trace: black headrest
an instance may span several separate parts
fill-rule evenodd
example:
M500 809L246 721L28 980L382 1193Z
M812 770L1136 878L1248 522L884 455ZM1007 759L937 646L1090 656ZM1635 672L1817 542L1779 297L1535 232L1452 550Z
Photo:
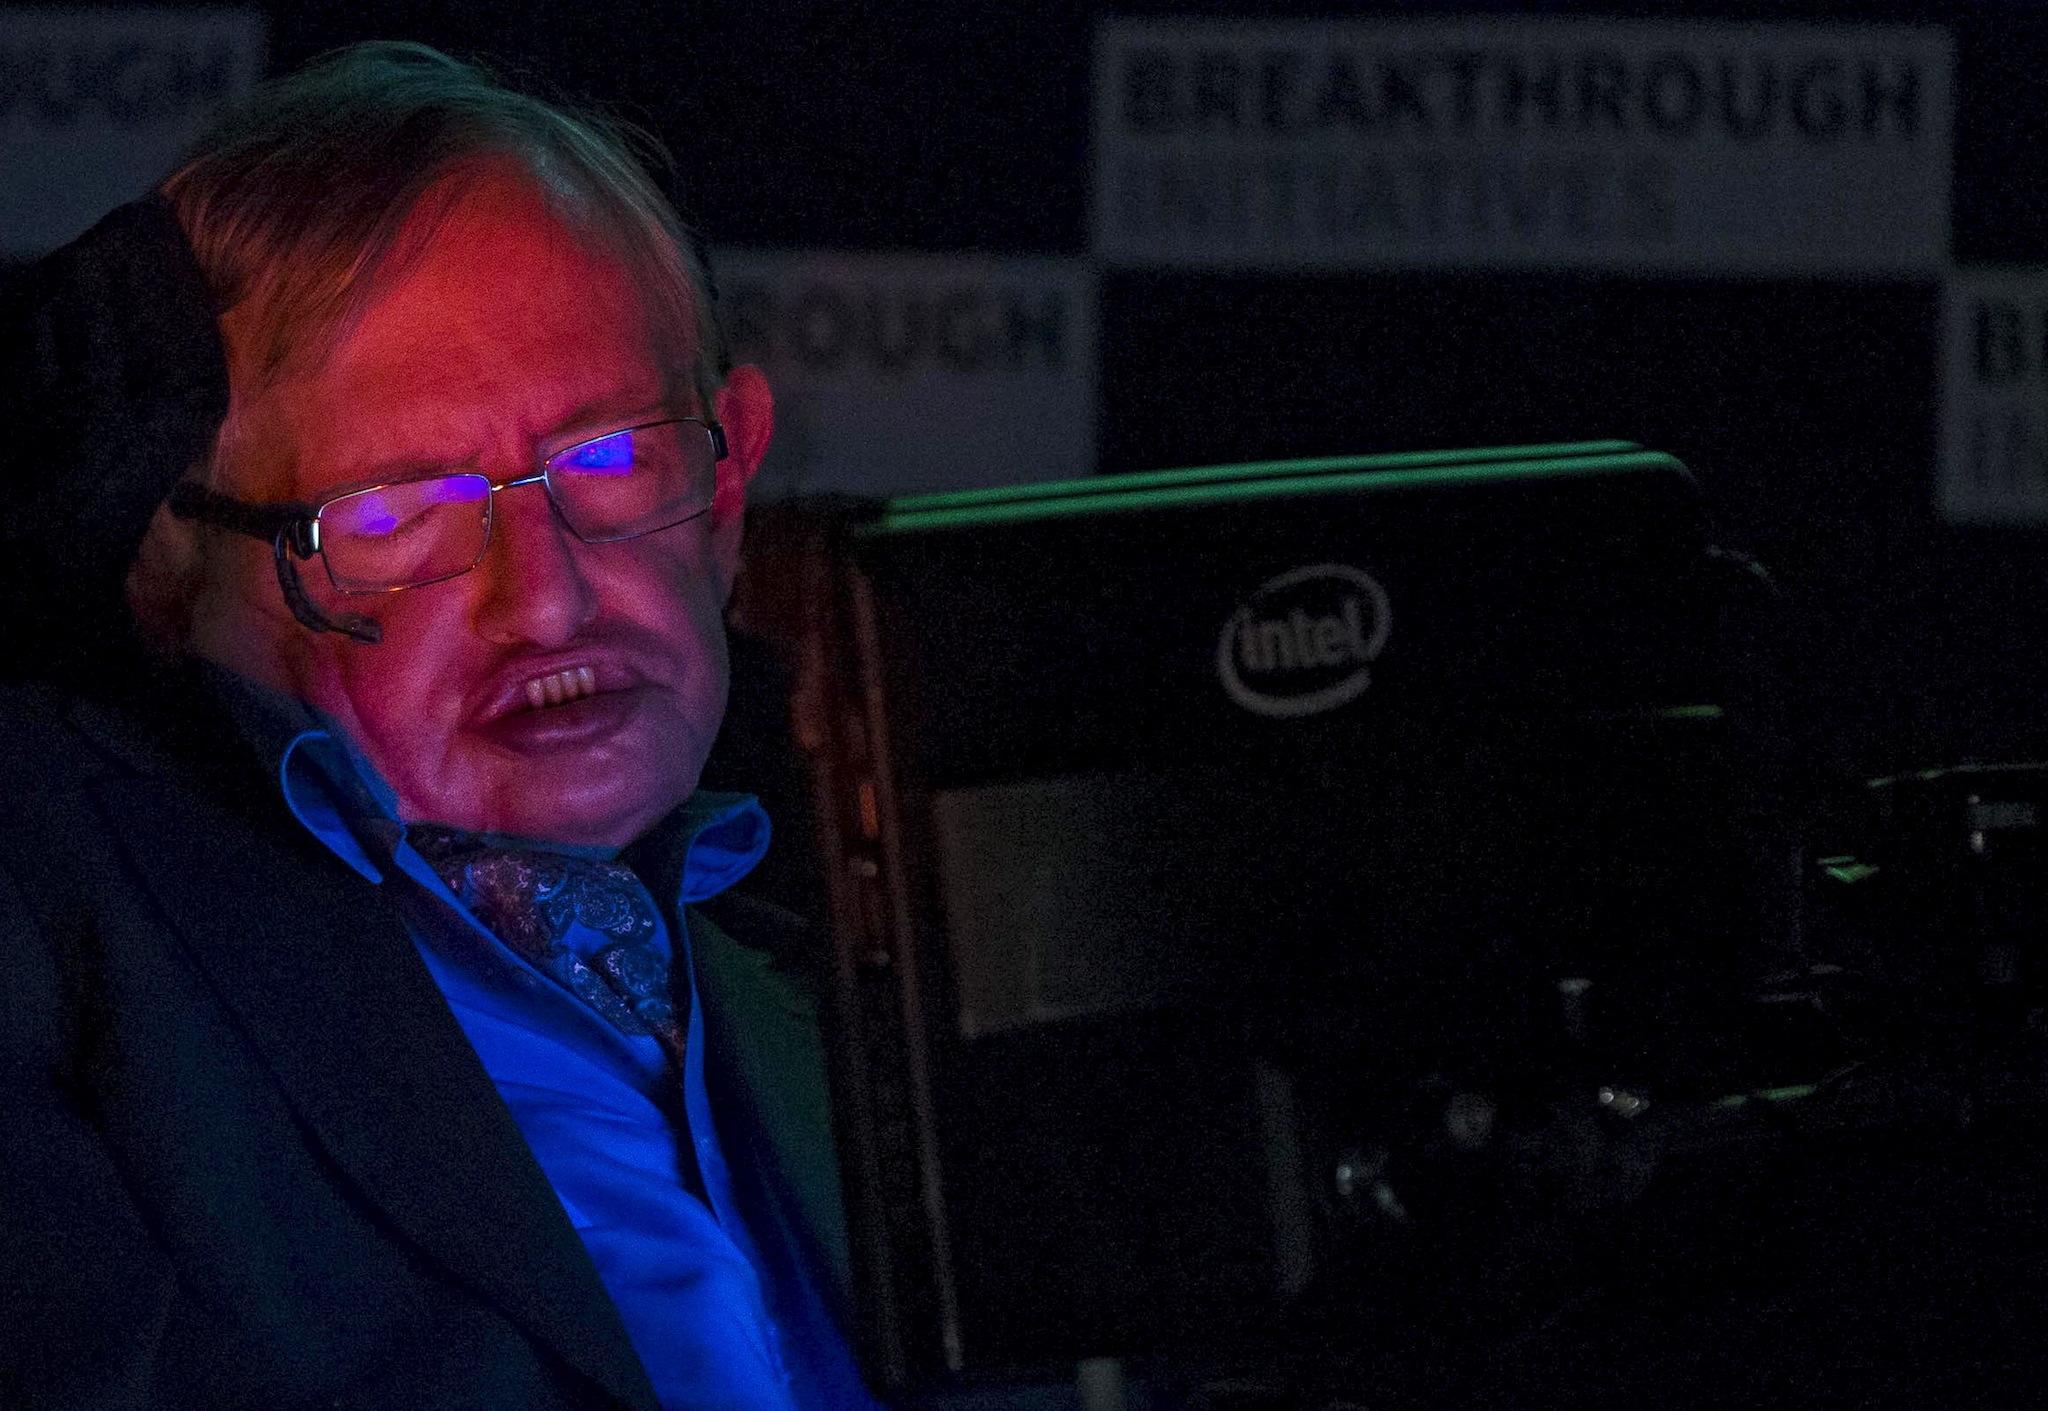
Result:
M228 381L216 310L200 270L168 203L155 194L117 209L75 241L14 275L0 298L0 613L0 671L10 676L71 677L96 675L130 636L121 585L156 507L176 480L209 452L228 405Z

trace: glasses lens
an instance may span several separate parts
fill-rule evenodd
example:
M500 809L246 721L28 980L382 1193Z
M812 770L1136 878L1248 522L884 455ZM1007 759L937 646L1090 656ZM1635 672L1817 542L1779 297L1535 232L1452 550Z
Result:
M617 431L571 447L547 459L546 470L549 487L569 528L588 543L629 538L674 525L709 509L716 480L716 460L709 428L700 421L677 421Z
M421 585L466 571L479 560L486 544L490 483L483 475L461 474L393 484L357 492L326 503L318 513L321 551L332 580L341 590L363 592Z

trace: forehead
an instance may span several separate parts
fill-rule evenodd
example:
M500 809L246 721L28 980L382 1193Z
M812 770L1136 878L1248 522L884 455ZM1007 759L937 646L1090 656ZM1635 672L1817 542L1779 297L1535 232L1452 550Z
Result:
M565 225L536 190L521 180L493 177L467 188L453 203L425 203L399 237L400 269L374 296L317 369L277 388L282 432L292 438L295 488L303 494L399 468L428 468L526 457L537 440L650 411L675 400L685 369L658 358L644 305L626 268Z

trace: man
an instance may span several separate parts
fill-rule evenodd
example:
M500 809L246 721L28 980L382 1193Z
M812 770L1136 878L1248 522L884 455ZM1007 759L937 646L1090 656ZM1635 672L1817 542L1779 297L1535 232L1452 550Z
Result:
M10 517L3 553L15 674L44 678L0 702L0 763L14 796L0 829L0 1068L10 1089L0 1131L0 1406L808 1408L867 1404L845 1345L844 1245L814 1022L783 963L799 938L783 914L721 895L766 848L766 818L749 798L694 794L728 688L721 611L736 567L744 490L769 443L772 399L757 369L725 367L701 267L677 221L615 134L417 46L359 46L268 87L223 120L165 186L32 274L9 313Z

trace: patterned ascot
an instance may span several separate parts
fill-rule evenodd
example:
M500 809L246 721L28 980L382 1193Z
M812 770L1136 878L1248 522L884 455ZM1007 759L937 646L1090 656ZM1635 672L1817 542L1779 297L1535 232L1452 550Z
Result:
M659 925L653 900L636 874L622 863L537 849L506 848L467 831L414 823L405 836L469 910L513 950L550 975L623 1033L656 1037L680 1073L684 1052L687 1015L679 1017L671 993L669 968L654 941ZM611 939L585 959L565 943L572 926L578 924Z

